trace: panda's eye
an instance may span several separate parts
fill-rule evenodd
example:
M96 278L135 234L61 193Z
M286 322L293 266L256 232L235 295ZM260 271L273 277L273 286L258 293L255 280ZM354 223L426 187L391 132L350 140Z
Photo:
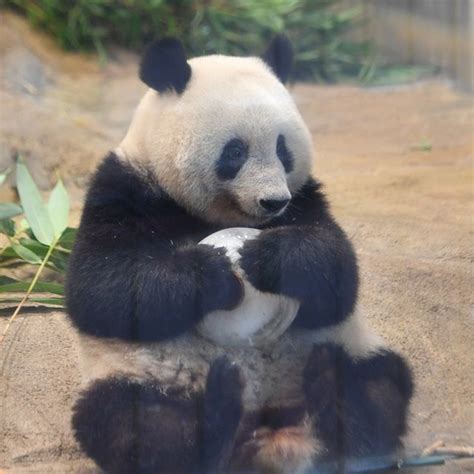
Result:
M277 155L280 155L286 152L286 148L284 138L282 135L279 135L277 142Z
M244 157L246 153L246 146L241 140L237 139L232 139L224 146L223 154L226 158L231 159L240 159Z
M286 172L288 173L293 170L293 157L291 153L288 149L286 145L285 137L280 134L277 139L277 144L276 149L277 155L283 165Z
M246 145L242 140L235 138L227 142L222 151L219 159L216 164L216 170L217 174L220 179L227 180L235 178L242 167L248 159L248 149Z
M243 153L241 148L235 147L230 150L229 150L228 154L233 158L239 158L241 157Z
M287 153L286 143L285 138L284 136L280 134L277 139L277 155L279 156L284 154Z

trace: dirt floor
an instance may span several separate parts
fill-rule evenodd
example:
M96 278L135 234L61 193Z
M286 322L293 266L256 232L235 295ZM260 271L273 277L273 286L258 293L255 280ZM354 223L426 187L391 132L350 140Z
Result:
M374 327L409 360L415 372L417 391L412 407L411 430L406 442L408 452L416 452L439 439L451 445L474 445L474 365L472 296L474 109L473 98L456 91L446 82L435 80L402 87L378 89L338 86L297 85L291 90L313 135L316 151L315 174L324 184L335 214L356 245L363 281L360 303ZM0 169L7 167L15 150L22 152L40 185L49 189L59 171L72 195L73 212L72 223L77 223L86 182L99 159L122 138L133 110L144 89L136 77L136 56L118 52L104 69L99 68L94 59L58 51L48 39L30 31L22 21L4 14L0 20ZM69 324L62 312L24 312L12 326L0 350L0 466L11 472L96 472L95 466L82 455L71 436L69 424L71 404L76 396L79 382L76 349ZM474 471L474 462L466 460L435 468L417 469L417 472L453 473ZM12 199L13 191L7 185L0 190L0 201Z

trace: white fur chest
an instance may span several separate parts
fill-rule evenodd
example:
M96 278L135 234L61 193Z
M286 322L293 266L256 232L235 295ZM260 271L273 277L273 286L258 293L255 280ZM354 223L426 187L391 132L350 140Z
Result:
M260 348L250 347L240 348L218 346L196 334L189 334L167 342L139 344L80 335L80 343L82 351L81 360L84 385L111 376L125 376L135 381L153 380L161 386L164 392L171 388L180 388L189 396L203 390L210 365L218 356L225 355L238 364L242 371L246 382L244 394L244 403L247 408L256 408L265 404L300 399L302 395L301 389L303 369L312 345L308 338L301 338L300 332L290 331L278 340L274 345Z
M242 371L246 382L244 394L244 403L247 408L256 408L266 404L302 399L302 374L313 345L329 342L342 346L353 359L363 359L372 355L385 346L382 339L370 330L362 316L356 312L340 325L314 331L291 329L270 345L262 347L223 347L207 340L196 333L187 334L171 341L156 343L133 343L109 339L102 339L79 334L82 352L81 361L84 386L95 380L115 375L123 375L135 380L153 380L162 386L164 392L172 387L180 387L188 396L203 389L211 363L219 356L226 355L238 364Z

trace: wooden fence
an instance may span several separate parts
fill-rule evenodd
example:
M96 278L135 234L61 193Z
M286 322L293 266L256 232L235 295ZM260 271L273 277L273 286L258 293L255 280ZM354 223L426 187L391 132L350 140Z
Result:
M351 4L362 5L366 20L363 26L363 34L373 39L381 53L392 59L406 63L427 64L438 66L447 74L458 82L460 86L472 92L474 91L474 0L346 0Z

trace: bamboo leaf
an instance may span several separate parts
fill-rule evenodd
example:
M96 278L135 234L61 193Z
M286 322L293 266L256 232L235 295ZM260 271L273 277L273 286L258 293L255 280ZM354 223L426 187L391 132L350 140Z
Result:
M78 230L73 228L69 227L68 227L63 233L60 239L59 240L58 245L63 248L71 251L76 237L77 231Z
M1 275L3 276L0 276L0 285L3 285L13 283L17 281L17 280L14 279L6 276Z
M2 233L6 235L11 237L15 235L15 224L13 220L9 219L2 219L4 220L0 220L0 233Z
M59 179L55 187L51 193L48 204L48 211L50 220L53 226L54 234L56 238L59 238L67 226L69 211L69 196L61 180Z
M0 280L0 293L26 292L29 287L31 282L24 282L12 279L9 279L12 281L3 283ZM58 283L48 282L38 282L35 284L34 291L36 293L52 293L58 295L64 295L64 286Z
M27 220L24 218L20 220L19 225L19 229L22 231L27 231L30 227Z
M42 199L38 189L31 176L23 160L20 157L17 162L17 186L23 208L27 219L36 238L42 243L47 245L51 245L54 239L54 229L49 217L48 211Z
M40 264L42 260L39 256L34 253L34 252L20 244L12 244L12 246L11 246L16 254L21 258L29 263L36 264Z
M0 206L0 220L6 219L22 214L23 210L22 207L16 204L12 203L1 203Z
M66 272L68 264L68 259L70 258L66 255L60 252L54 252L51 256L49 260L49 262L54 269L59 272L64 273Z
M68 256L63 254L61 251L55 249L52 253L48 261L47 266L57 271L61 272L65 272L67 267L68 260ZM48 252L49 247L35 240L27 238L20 239L20 244L30 250L37 255L43 260Z
M27 299L30 304L32 302L47 305L52 305L56 306L65 307L65 299L60 297L56 298L52 297L31 297ZM11 297L13 298L8 298L0 300L0 303L5 304L15 306L23 299L19 297Z
M52 298L42 297L34 297L29 299L29 301L45 304L50 305L55 305L63 307L65 307L65 299L63 298L58 298L50 297Z
M9 169L6 170L0 174L0 187L3 184L10 173L12 171Z
M43 244L38 241L28 238L21 238L19 241L20 244L30 250L41 258L44 258L47 253L49 248L48 246Z
M7 175L5 174L0 174L0 186L5 182Z
M2 252L0 256L0 262L4 261L8 259L15 258L17 257L17 255L11 246L7 246Z

